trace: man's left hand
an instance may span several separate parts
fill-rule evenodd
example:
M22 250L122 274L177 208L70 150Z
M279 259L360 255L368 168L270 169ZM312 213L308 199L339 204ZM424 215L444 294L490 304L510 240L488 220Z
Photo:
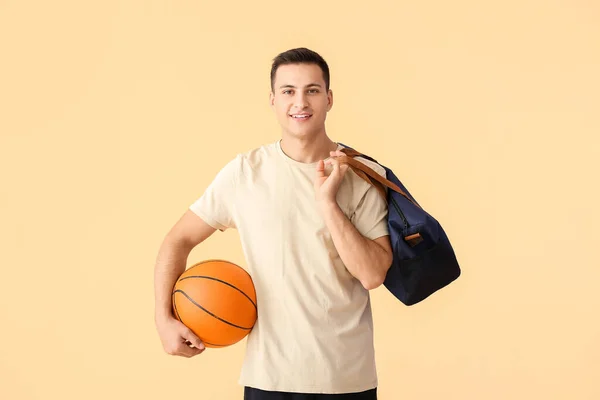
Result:
M343 151L330 151L330 157L326 161L321 160L318 162L314 187L317 202L321 205L329 205L336 202L336 195L343 178L349 167L349 165L344 163L340 163L337 157L344 156ZM325 169L327 165L332 165L332 172L327 176Z

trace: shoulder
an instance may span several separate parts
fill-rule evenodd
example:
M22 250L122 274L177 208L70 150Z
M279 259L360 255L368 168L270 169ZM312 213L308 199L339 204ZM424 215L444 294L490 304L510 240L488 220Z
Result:
M386 177L386 170L379 164L367 159L363 157L357 157L354 159L361 162L372 169L383 177Z
M276 144L268 143L236 154L228 163L226 167L236 175L237 179L247 178L255 175L260 171L268 170L271 163L277 151Z
M244 152L238 154L236 157L241 164L244 164L250 167L258 165L273 157L276 153L276 143L269 143L251 149Z
M232 158L227 162L227 165L235 165L240 166L244 165L251 166L259 164L266 160L271 158L276 152L276 144L269 143L247 150L234 154Z

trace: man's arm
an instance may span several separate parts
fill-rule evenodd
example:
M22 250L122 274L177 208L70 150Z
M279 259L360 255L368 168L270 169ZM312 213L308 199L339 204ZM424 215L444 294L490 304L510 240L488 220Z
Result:
M155 316L156 326L164 348L168 354L190 357L199 354L204 350L204 346L200 339L173 314L172 301L172 290L178 278L185 270L188 257L192 249L212 235L218 229L222 231L235 227L234 214L234 204L233 200L236 196L236 183L242 160L240 156L236 156L221 169L200 197L190 205L179 221L175 224L167 234L160 248L155 267ZM190 348L188 344L192 345L196 348Z
M336 157L345 155L340 151L332 151L330 159L320 161L317 166L315 182L315 189L316 199L339 255L349 272L368 290L374 289L382 284L393 260L391 245L388 235L372 240L361 234L354 225L343 213L336 200L336 195L343 178L349 167L348 164L340 164ZM325 172L325 167L328 163L334 168L328 176Z
M369 239L362 235L344 214L336 202L326 202L321 208L327 226L331 234L335 246L348 271L368 290L376 288L382 284L392 261L392 252L389 235L383 236L374 240Z
M175 283L179 276L185 271L187 259L192 249L197 245L205 240L217 230L206 223L191 210L187 210L180 219L171 229L164 239L159 250L156 262L154 275L155 287L155 322L165 350L168 354L190 357L200 353L204 347L198 338L188 329L174 318L172 311L172 291ZM184 342L189 341L196 349L189 348Z

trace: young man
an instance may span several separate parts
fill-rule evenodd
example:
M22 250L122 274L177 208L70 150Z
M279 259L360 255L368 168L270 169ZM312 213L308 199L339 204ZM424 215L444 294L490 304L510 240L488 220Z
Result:
M165 352L191 358L205 350L200 340L171 314L171 292L176 279L184 270L189 252L217 230L237 229L257 294L258 320L247 338L246 354L239 383L245 386L244 399L249 400L301 400L317 398L354 399L377 399L377 378L373 341L373 327L369 291L381 285L392 260L387 221L387 205L377 190L336 159L342 147L329 138L325 129L326 116L333 104L328 65L319 54L304 47L278 54L272 64L270 103L281 126L281 139L235 157L220 171L201 197L194 202L167 235L160 249L155 270L156 324ZM384 176L383 168L364 159L359 159Z

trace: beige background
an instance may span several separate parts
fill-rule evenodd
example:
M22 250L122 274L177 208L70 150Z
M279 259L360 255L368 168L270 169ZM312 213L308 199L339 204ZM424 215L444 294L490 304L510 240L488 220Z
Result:
M304 45L321 53L330 64L335 103L326 124L332 138L357 147L395 170L417 199L442 223L451 238L465 273L457 282L419 305L405 308L382 287L372 292L381 399L600 399L599 237L600 79L600 6L594 1L445 1L291 2L113 1L0 1L0 399L242 399L237 380L245 342L226 349L210 350L195 359L174 358L163 353L153 322L153 269L157 250L165 233L233 155L279 138L279 127L268 105L270 59L285 49ZM235 231L215 235L192 252L188 263L219 256L245 265Z

